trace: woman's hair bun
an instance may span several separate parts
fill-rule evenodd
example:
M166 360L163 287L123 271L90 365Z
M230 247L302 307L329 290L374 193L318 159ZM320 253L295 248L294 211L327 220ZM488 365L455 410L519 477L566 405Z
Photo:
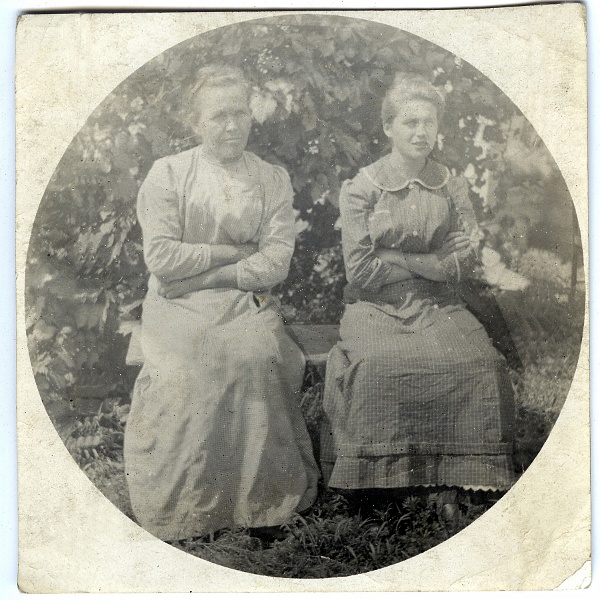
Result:
M394 77L392 84L386 93L382 105L382 113L381 111L382 122L385 124L392 120L396 115L401 105L411 100L417 99L429 101L437 108L438 120L442 117L445 106L445 98L443 93L436 87L432 84L430 80L420 73L410 72L397 72Z

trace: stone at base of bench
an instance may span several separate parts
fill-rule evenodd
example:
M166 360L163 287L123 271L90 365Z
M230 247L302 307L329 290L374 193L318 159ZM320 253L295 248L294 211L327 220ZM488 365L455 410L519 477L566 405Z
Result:
M298 345L304 353L307 361L316 366L321 366L326 364L328 354L331 349L339 340L339 325L320 325L296 324L285 326L286 332ZM126 357L126 365L141 366L145 362L141 346L141 322L137 322L133 327Z

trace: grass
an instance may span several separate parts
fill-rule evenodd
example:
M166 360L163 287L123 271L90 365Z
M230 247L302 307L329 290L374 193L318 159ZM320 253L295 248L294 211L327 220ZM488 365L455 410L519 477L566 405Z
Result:
M188 541L178 545L182 550L223 566L262 575L299 578L320 578L351 575L390 565L426 550L449 537L449 533L437 517L432 498L409 497L400 505L393 503L373 511L367 516L355 511L343 497L331 492L323 492L314 507L304 516L297 515L291 523L285 526L286 539L266 544L259 539L252 537L245 531L227 532L215 540Z
M402 498L387 496L374 503L345 497L322 488L315 504L304 514L295 516L282 530L282 539L266 541L243 530L226 531L199 539L184 540L172 545L183 551L223 566L260 575L297 578L321 578L352 575L384 567L417 555L437 545L471 523L492 506L493 500L480 494L461 492L459 521L451 528L438 516L433 493ZM523 373L512 373L517 402L517 418L515 460L518 475L530 465L548 437L565 400L576 366L580 348L583 306L582 294L568 302L557 298L553 292L538 286L534 292L503 294L499 301L525 366ZM99 414L88 418L76 431L71 431L67 446L92 481L121 511L132 518L123 469L121 430L126 406L117 402L104 402ZM311 368L306 377L302 408L313 443L318 447L323 382L319 372ZM109 442L96 447L92 453L84 441L97 439L98 435Z

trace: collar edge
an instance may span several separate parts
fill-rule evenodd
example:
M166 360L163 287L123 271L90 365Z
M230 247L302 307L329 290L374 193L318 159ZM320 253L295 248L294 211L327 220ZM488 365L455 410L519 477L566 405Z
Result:
M392 171L389 161L389 154L368 166L359 170L374 185L384 191L395 192L404 189L414 182L418 183L427 189L434 190L440 189L448 183L450 176L449 168L431 159L427 159L426 165L417 177L410 179L398 179Z

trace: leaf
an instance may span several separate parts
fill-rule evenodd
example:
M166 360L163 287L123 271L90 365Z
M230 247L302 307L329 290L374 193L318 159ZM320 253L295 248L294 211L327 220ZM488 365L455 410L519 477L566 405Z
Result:
M334 53L335 49L335 45L333 39L323 38L322 42L318 46L318 48L323 57L330 57Z
M515 291L524 290L530 283L528 279L521 275L507 268L501 260L500 254L488 247L484 247L482 253L482 258L484 269L484 275L487 282L491 285L496 286L502 290L511 291Z
M46 302L46 298L41 295L36 298L33 304L27 302L26 317L26 329L28 330L37 323L41 316L44 309Z
M139 185L134 177L127 173L119 177L114 186L114 192L116 197L127 203L134 203L137 196Z
M65 442L77 429L81 427L81 423L76 418L68 403L53 401L45 405L51 418L52 422L58 433L62 441Z
M315 202L323 197L327 192L329 188L329 182L327 176L323 174L318 174L311 188L311 197Z
M363 149L361 144L353 137L349 136L341 131L335 131L335 137L338 144L349 160L351 165L359 161L363 154Z
M33 342L40 343L46 342L54 338L57 330L55 326L47 324L41 317L36 323L30 337Z
M123 316L131 312L143 304L144 298L139 298L131 302L126 304L122 303L119 308L122 320Z
M168 134L156 123L149 123L146 128L144 138L151 144L152 152L155 156L164 156L168 154L170 150Z
M117 332L123 336L127 336L131 334L138 329L140 324L139 320L120 320L119 325Z
M311 131L315 129L317 125L317 117L315 104L310 94L307 92L302 98L301 104L304 109L301 114L302 119L302 123L306 131Z
M98 301L91 303L86 303L79 305L75 312L75 321L78 329L91 329L96 328L101 332L103 329L106 322L108 309L110 303L107 297L102 301Z
M277 102L271 93L267 92L266 93L256 94L251 98L250 106L253 118L260 124L264 123L275 111L277 107Z
M107 174L111 172L112 168L112 164L111 155L107 152L100 150L96 150L94 154L93 161L99 170L103 173Z

